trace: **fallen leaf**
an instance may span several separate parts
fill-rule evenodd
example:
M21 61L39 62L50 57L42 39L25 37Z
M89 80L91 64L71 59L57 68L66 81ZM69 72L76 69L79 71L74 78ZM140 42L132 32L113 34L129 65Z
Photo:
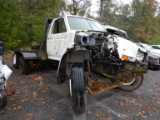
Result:
M10 90L6 90L6 95L9 96L13 96L15 93L15 91Z
M104 115L101 110L98 110L97 108L96 112L96 116L99 117L103 117Z
M11 81L7 81L7 85L6 86L7 88L11 88L11 87L15 86L15 83Z
M36 75L31 77L28 79L31 81L43 80L44 79L40 76Z
M21 110L23 108L19 105L18 107L14 107L13 110L15 112L17 112Z
M122 115L123 118L127 118L127 115L123 114Z
M43 104L45 104L44 100L42 103Z
M33 97L37 97L38 94L35 92L33 92Z
M33 116L33 114L28 114L28 115L31 119Z
M123 108L125 109L123 110L125 110L129 109L129 105L130 104L126 103Z
M54 111L56 111L58 109L55 107L53 107Z
M144 116L142 112L139 112L135 115L137 116L141 116L142 118L146 118L148 117Z
M118 103L121 105L119 106L123 106L123 103L122 102Z
M100 120L113 120L110 118L103 118Z

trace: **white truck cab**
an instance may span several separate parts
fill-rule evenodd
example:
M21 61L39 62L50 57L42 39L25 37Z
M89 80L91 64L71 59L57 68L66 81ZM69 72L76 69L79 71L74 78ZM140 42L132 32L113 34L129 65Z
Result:
M78 16L67 15L67 16L60 17L53 20L48 31L47 38L47 54L49 59L53 59L56 60L61 61L62 56L67 52L67 49L70 49L74 47L75 41L75 35L78 29L79 30L91 30L104 31L104 30L100 24L94 20L93 19L85 18ZM93 23L97 23L97 26L93 24Z

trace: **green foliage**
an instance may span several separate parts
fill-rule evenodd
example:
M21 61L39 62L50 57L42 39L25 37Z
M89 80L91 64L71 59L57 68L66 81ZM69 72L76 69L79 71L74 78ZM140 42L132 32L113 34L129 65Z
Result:
M148 44L152 45L157 44L159 44L160 46L160 35L159 33L156 37L148 41Z
M64 4L63 0L0 0L0 39L2 39L5 45L5 50L9 50L10 49L12 50L16 48L26 47L31 45L32 43L33 42L39 44L40 42L42 30L45 18L47 17L51 18L55 17L57 13L58 13L62 6L62 3L64 6Z
M127 5L116 6L118 5L116 4L111 2L107 2L104 8L103 13L103 24L105 24L113 26L124 30L127 31L127 32L130 36L132 31L131 26L132 21L131 16L131 6L127 4Z
M87 12L86 10L91 7L91 1L89 0L72 0L72 4L68 5L67 6L67 11L70 11L70 13L77 15L77 14L81 16L82 16L86 13L84 12ZM89 11L88 11L87 15L89 16Z
M19 9L19 10L21 13L21 18L20 16L21 21L22 21L20 26L21 28L21 33L22 31L21 38L19 39L24 39L22 45L25 46L31 45L33 42L37 42L38 45L40 42L42 30L44 21L46 17L53 18L59 12L60 6L62 2L62 0L28 0L24 0L18 3ZM31 2L28 2L29 1Z
M104 4L103 17L103 24L106 24L114 26L119 28L125 30L132 39L136 42L140 41L144 42L148 42L154 39L157 39L157 35L159 34L160 26L160 17L155 15L157 8L156 3L155 5L155 0L132 0L134 1L130 4L132 5L118 5L113 2L106 2L105 6Z
M133 1L132 5L134 12L134 25L133 23L134 33L135 34L134 38L142 41L146 41L146 42L150 40L151 39L153 39L158 33L159 32L158 27L158 20L156 16L155 17L156 7L153 3L156 1L154 0L146 0L142 1L138 0L134 0L136 1Z
M14 0L1 0L0 3L0 27L1 25L0 30L0 40L1 38L4 43L5 47L5 49L9 49L10 48L12 49L13 47L17 47L17 46L21 41L16 39L18 35L18 16L17 7Z

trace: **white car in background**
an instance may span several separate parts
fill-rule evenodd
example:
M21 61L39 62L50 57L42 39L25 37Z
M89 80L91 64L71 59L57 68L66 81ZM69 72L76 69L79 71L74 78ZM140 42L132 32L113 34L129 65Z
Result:
M143 43L138 44L140 45L140 47L144 48L144 50L145 48L148 54L147 58L148 62L148 65L150 69L160 68L160 45L154 45L148 46L150 45Z
M160 50L160 45L151 45L152 48Z

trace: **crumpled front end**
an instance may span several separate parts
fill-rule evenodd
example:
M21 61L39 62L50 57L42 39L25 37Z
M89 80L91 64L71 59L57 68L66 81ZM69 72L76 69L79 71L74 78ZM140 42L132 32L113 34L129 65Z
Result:
M151 50L148 54L148 62L153 65L158 66L160 66L160 50L156 50L155 49Z

